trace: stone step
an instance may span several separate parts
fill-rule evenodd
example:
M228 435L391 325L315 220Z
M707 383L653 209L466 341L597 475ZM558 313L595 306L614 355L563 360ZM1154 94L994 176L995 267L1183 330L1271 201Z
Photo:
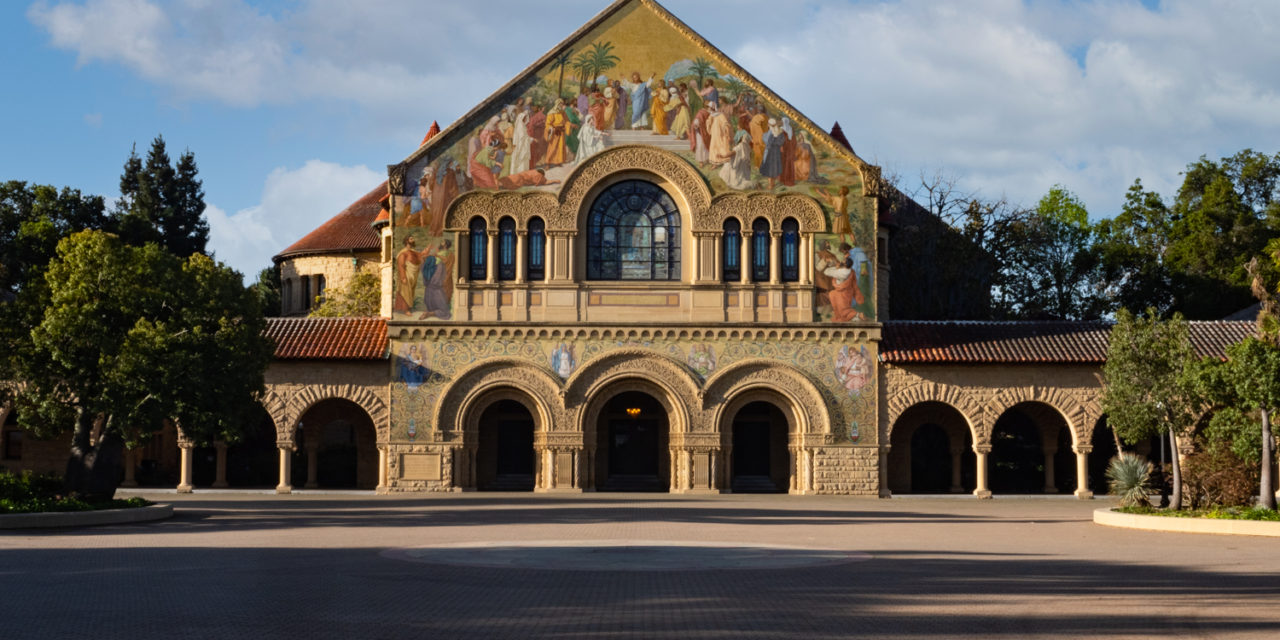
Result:
M739 475L734 477L731 488L733 493L779 493L784 492L773 481L769 476L747 476Z

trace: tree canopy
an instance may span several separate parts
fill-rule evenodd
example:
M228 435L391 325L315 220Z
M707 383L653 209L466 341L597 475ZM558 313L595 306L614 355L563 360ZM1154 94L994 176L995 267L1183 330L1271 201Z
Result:
M345 286L328 289L322 302L309 313L310 317L370 317L380 315L382 285L380 277L376 273L367 271L358 271Z
M205 205L201 181L197 177L198 171L193 152L185 151L175 164L171 164L163 137L156 136L144 164L134 149L126 161L120 182L121 195L113 215L118 233L129 244L140 245L150 242L157 242L179 257L205 252L210 230L203 216Z
M271 354L271 341L263 336L264 323L256 296L242 285L240 274L200 253L181 259L155 244L132 247L113 234L88 230L62 240L45 276L49 296L41 320L30 331L30 343L17 356L18 378L26 384L18 400L20 425L34 434L48 436L71 429L73 436L67 478L68 488L90 495L112 494L122 445L141 443L168 420L176 421L186 438L203 443L218 439L235 441L258 394L263 391L263 374ZM97 445L90 445L90 432L98 429Z

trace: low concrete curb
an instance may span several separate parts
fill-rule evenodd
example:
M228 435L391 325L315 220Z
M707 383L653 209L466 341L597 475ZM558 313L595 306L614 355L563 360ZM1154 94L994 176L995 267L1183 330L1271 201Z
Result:
M173 507L169 504L155 504L144 507L74 512L54 512L7 514L0 515L0 529L54 528L133 523L166 519L173 515Z
M1242 535L1280 537L1280 522L1199 518L1189 518L1145 515L1122 513L1113 511L1109 508L1095 510L1093 517L1094 523L1115 527L1183 533L1201 533L1225 535Z

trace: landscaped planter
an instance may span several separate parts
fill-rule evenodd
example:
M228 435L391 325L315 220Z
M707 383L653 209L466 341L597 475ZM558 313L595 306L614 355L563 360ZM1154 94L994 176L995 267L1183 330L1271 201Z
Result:
M1186 533L1199 533L1280 537L1280 522L1263 521L1160 516L1133 514L1116 512L1109 508L1094 510L1094 523L1116 527Z
M0 514L0 529L49 528L133 523L165 519L173 516L173 507L169 504L155 504L142 507L85 511L51 512L6 514Z

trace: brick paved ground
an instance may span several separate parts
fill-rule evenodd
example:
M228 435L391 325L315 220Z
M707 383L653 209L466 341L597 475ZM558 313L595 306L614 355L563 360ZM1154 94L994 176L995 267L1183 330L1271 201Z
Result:
M426 497L210 495L157 496L175 502L179 514L167 522L59 531L0 532L0 638L503 638L512 638L1045 637L1280 637L1280 543L1273 539L1128 531L1091 524L1091 510L1106 503L1068 500L883 500L830 497L750 496L683 497L604 494L564 496L469 494ZM655 562L688 566L678 570L642 571L648 558L667 553ZM575 571L541 569L558 555L572 559ZM475 548L475 557L456 548L459 542Z

